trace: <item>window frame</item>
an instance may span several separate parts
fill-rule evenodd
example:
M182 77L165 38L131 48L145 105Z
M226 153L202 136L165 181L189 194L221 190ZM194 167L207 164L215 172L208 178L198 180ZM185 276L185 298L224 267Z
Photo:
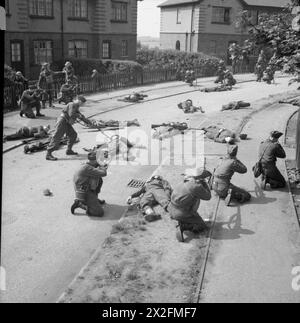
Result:
M22 62L22 48L21 43L17 40L12 40L10 44L10 59L12 63L18 63ZM19 55L20 59L18 60L13 60L13 45L19 45L20 49L19 47L20 52Z
M112 0L111 3L111 22L116 23L128 23L128 4L127 2L119 1ZM121 6L120 13L120 17L119 19L117 13L115 10L114 6ZM122 11L122 5L125 6L126 10L125 11L125 16L124 18L122 14L124 11Z
M88 4L88 0L68 0L68 6L69 4L68 13L68 20L73 20L88 21L89 19L89 13ZM80 16L76 16L76 11L74 7L73 9L73 6L75 3L75 1L80 1ZM82 16L82 2L86 3L86 15L84 16Z
M231 12L232 8L230 7L216 6L212 6L212 14L211 23L214 24L231 25ZM214 9L222 9L224 10L224 14L223 15L224 21L218 21L214 20L215 16L214 13ZM226 11L228 11L228 21L226 21Z
M41 65L41 64L46 62L48 63L52 63L53 61L53 40L49 39L34 39L33 42L33 57L34 61L33 64L36 65ZM51 58L49 61L47 53L48 48L46 46L46 60L38 60L38 63L36 59L37 58L35 50L36 50L35 43L43 43L41 42L49 43L51 44L51 48L49 49L51 54ZM38 48L41 49L41 47Z
M112 54L112 50L111 48L112 44L111 40L103 40L102 43L102 59L111 59ZM108 56L104 56L104 45L108 44L106 45L108 45Z
M39 1L42 1L40 0L28 0L28 4L29 16L30 18L45 19L54 19L54 13L53 0L43 0L45 8L45 14L41 14L40 15L38 5L36 9L38 11L36 12L32 12L33 6L34 3L38 4ZM47 9L47 1L51 2L51 13L49 14L46 13Z
M129 44L128 40L122 40L121 45L121 54L122 56L120 57L124 58L129 57ZM124 49L123 45L126 44L125 48Z
M88 58L88 40L84 39L70 39L72 40L68 40L68 55L69 57L80 58L85 59L83 58ZM81 56L75 55L77 47L76 50L74 47L74 55L70 54L70 43L72 43L73 41L73 45L77 46L76 45L76 42L81 42L85 44L86 44L86 48L78 48L78 49L87 51L86 52L86 56L79 55Z
M181 23L182 19L182 15L181 17L182 13L182 9L181 8L177 8L177 13L176 24L181 24L182 22Z

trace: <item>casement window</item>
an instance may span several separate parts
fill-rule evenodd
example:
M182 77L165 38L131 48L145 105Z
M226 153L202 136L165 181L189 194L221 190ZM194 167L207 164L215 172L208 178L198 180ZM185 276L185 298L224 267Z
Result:
M221 7L212 7L212 23L229 24L230 24L230 18L231 8Z
M128 57L128 41L126 40L122 40L122 57Z
M209 53L212 54L216 54L217 52L217 41L213 40L211 40L209 46Z
M87 19L88 17L88 4L87 0L69 0L69 16L70 18Z
M112 21L121 22L127 22L127 3L123 2L116 1L112 1Z
M248 12L248 16L250 19L252 24L254 25L258 25L259 19L259 11L255 10L249 10Z
M6 14L7 16L11 15L10 11L9 0L5 0L5 8Z
M111 41L107 40L104 40L102 44L102 58L105 59L110 59L111 57Z
M15 63L16 62L21 62L21 44L17 42L13 42L15 43L11 43L11 62Z
M51 63L52 61L52 54L53 50L52 41L46 40L38 40L33 42L34 44L34 63L37 64L41 64L46 62Z
M177 8L177 24L181 24L182 18L182 10L179 8Z
M42 17L53 17L53 0L29 0L29 13L31 16Z
M88 42L85 40L73 40L68 42L68 53L70 57L83 58L87 58L88 56Z

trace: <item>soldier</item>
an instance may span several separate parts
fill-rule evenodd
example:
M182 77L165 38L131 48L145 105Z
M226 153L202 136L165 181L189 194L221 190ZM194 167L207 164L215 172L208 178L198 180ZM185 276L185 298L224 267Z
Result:
M205 113L205 112L200 105L199 107L193 106L193 101L189 99L183 102L178 104L178 108L183 110L185 114L186 113L194 113L198 111L201 111L201 113Z
M230 87L231 86L237 85L236 84L237 82L235 78L234 78L232 73L228 70L226 70L225 73L225 85Z
M100 75L99 73L95 68L92 72L91 78L93 82L94 91L98 91L98 90L100 87Z
M172 219L177 221L182 224L190 225L190 228L186 228L195 233L199 233L207 228L206 224L200 216L198 212L201 200L209 201L211 198L211 192L209 187L206 181L207 178L211 177L212 174L208 171L202 168L197 168L195 169L189 169L185 171L184 181L177 186L174 190L171 196L171 203L169 204L168 211Z
M71 62L67 61L65 64L65 65L62 72L65 73L65 81L71 80L73 82L75 76L75 72Z
M68 80L67 80L65 84L62 85L60 91L58 101L59 103L63 102L66 104L67 104L73 101L73 99L76 95L76 92L77 84L74 84L70 79Z
M20 100L21 97L23 92L27 89L28 89L28 80L23 76L22 72L18 71L17 71L15 75L14 82L14 83L16 86L16 94L17 100Z
M31 118L32 119L37 117L35 116L44 117L44 115L40 113L41 106L40 102L41 98L41 94L38 90L36 85L31 85L28 90L25 90L22 95L21 100L21 108L20 115L22 118L24 114L27 118ZM36 116L33 112L32 108L36 108Z
M60 144L62 137L66 134L69 140L67 148L66 154L73 156L79 154L75 152L72 149L77 137L77 134L72 125L79 119L83 117L79 110L80 106L83 106L86 101L85 97L79 96L77 100L68 104L62 111L61 115L58 119L55 127L55 131L52 137L49 145L47 151L46 160L53 161L58 160L51 154L56 150L57 150Z
M88 216L101 217L105 214L102 206L106 202L97 198L101 190L103 183L103 177L107 176L107 165L99 165L96 156L96 152L92 152L88 154L88 162L78 170L75 174L73 179L76 198L71 208L72 215L73 213L74 215L77 208L81 208L85 210Z
M234 145L228 147L228 156L224 158L220 164L215 171L214 175L213 184L213 189L220 198L224 198L227 206L229 206L232 200L236 200L241 203L247 202L251 200L251 195L246 191L242 189L231 184L231 180L234 173L245 174L247 173L247 168L242 162L237 159L238 146Z
M217 78L215 82L216 84L220 83L223 84L225 77L226 66L224 60L221 60L219 63L218 69L217 72Z
M261 82L263 77L264 72L262 63L258 62L257 63L255 68L256 72L255 70L257 76L257 80L256 80L257 82Z
M45 90L42 94L42 99L41 97L42 104L42 108L46 108L45 107L47 99L49 102L49 106L50 108L54 107L53 104L54 81L54 75L59 74L61 74L61 72L53 72L50 67L50 63L44 63L42 66L38 82L38 88Z
M215 141L216 142L221 143L234 144L236 141L236 134L233 132L227 129L221 128L214 126L210 126L206 128L202 128L203 132L204 131L207 138Z
M23 127L19 129L16 133L9 135L4 136L3 140L6 141L16 140L21 139L32 138L41 139L47 137L50 129L50 125L46 126L32 127Z
M171 199L172 189L169 183L160 176L153 176L139 191L131 195L127 200L127 204L132 204L132 200L136 198L141 197L139 204L140 208L144 215L146 221L151 222L160 218L160 215L155 213L153 209L154 206L159 205L166 211L167 211L169 204Z
M223 105L221 111L233 110L237 110L249 107L252 105L250 103L242 101L233 101L226 105Z
M271 84L273 80L274 83L274 79L275 71L271 66L268 66L265 71L263 75L263 79L267 84Z
M262 180L262 188L266 188L266 184L270 184L271 188L284 188L286 185L286 181L285 179L276 166L277 158L286 158L286 154L283 148L279 142L279 138L284 134L277 131L272 131L269 139L261 143L259 150L259 158L261 158L261 162L263 171Z

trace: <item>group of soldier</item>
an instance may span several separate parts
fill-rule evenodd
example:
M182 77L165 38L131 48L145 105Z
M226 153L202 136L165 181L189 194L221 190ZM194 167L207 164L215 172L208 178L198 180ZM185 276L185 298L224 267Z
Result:
M257 64L256 64L255 68L255 72L257 76L257 82L265 81L268 85L275 81L274 80L274 76L276 71L276 60L275 56L272 57L268 63L268 61L266 56L263 50L262 50L258 58Z

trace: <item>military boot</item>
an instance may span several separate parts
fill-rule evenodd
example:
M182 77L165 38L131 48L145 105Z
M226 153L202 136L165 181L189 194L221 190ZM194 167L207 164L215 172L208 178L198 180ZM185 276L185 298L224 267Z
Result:
M78 153L73 151L72 149L68 149L66 152L66 155L73 156L77 156L78 154Z
M52 155L52 152L48 151L47 150L46 160L53 161L57 161L57 158Z

